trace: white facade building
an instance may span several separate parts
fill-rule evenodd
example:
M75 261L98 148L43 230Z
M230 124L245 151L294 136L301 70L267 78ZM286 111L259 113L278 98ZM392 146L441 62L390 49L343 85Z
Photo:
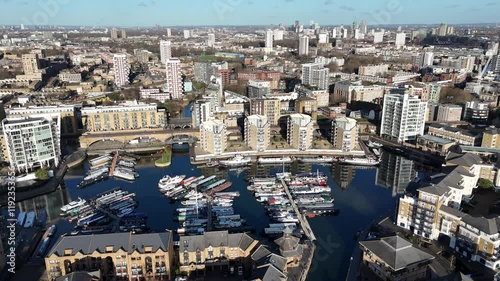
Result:
M171 48L171 41L169 40L164 40L160 41L160 50L161 62L164 64L166 64L167 60L171 59L172 55Z
M115 54L113 58L114 72L115 82L116 86L121 87L128 85L129 83L130 65L126 54Z
M38 168L45 167L50 167L52 164L58 166L61 154L60 147L60 118L55 120L51 118L38 117L36 118L26 118L6 119L2 120L4 138L11 166L17 173L32 171Z
M405 46L406 42L406 34L404 33L397 33L396 36L395 44L397 49L399 49Z
M166 91L170 94L172 99L178 99L182 98L183 94L183 88L181 68L181 61L177 58L173 58L166 61Z
M409 140L414 140L419 135L423 135L424 131L425 121L427 102L423 102L416 96L406 94L389 94L385 95L383 109L380 133L382 137L392 139L398 142L403 142Z
M274 34L272 30L268 29L270 30L266 30L265 35L265 48L268 49L273 49L273 38Z
M208 34L207 39L207 46L210 47L214 47L215 43L215 34Z
M311 63L302 65L302 84L306 85L315 86L319 88L317 89L323 90L328 89L329 83L329 69L324 67L322 63Z
M382 31L378 31L380 32L374 32L373 35L374 37L373 42L374 44L381 43L383 42L384 32Z
M307 56L309 52L309 37L307 36L301 36L299 40L299 55L305 55Z

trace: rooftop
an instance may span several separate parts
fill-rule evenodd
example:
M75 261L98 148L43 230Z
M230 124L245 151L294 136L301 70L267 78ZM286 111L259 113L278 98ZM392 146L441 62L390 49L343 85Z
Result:
M444 139L436 136L428 135L422 135L424 136L419 136L419 138L424 139L428 141L429 141L440 144L445 145L450 144L455 142L447 139Z
M394 272L405 268L410 265L431 260L435 257L429 254L428 254L417 248L413 247L411 243L396 235L397 236L388 237L377 240L365 241L360 242L360 245L374 254L389 266Z
M146 247L152 247L152 252L157 252L160 248L164 251L168 251L171 237L171 232L164 232L162 233L134 234L130 233L92 234L94 235L69 236L61 236L49 252L47 256L50 256L54 254L58 256L65 256L65 250L71 250L71 255L74 255L79 252L85 255L89 255L96 251L102 253L106 252L106 247L113 247L113 252L116 252L121 249L129 253L136 251L140 253L144 253Z

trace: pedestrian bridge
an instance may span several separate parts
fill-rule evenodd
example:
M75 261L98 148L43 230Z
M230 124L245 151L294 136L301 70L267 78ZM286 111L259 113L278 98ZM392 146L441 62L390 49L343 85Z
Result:
M136 141L143 144L145 139L155 142L163 142L167 144L172 144L187 143L191 144L196 142L200 136L199 129L178 129L174 130L164 129L155 129L151 130L147 129L148 130L138 130L116 131L90 132L84 133L79 139L81 148L87 148L95 142L110 141L120 142L126 144Z
M198 138L194 136L186 135L175 135L165 141L165 142L167 145L180 144L192 144L197 142L198 140Z

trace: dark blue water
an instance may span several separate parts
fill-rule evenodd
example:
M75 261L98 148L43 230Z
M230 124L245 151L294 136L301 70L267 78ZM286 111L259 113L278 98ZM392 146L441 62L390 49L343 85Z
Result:
M187 155L174 155L170 168L155 168L151 159L141 159L137 167L140 176L134 183L130 183L112 179L96 184L85 189L77 189L76 185L81 181L85 172L88 168L86 164L69 171L65 180L67 188L44 197L56 197L66 199L61 201L61 205L80 197L88 199L100 193L116 187L121 187L125 190L136 193L136 199L139 203L137 211L149 214L148 223L152 230L161 231L168 229L174 230L178 228L178 223L173 221L175 209L181 204L170 204L168 200L159 193L157 186L158 180L166 174L172 175L185 174L189 177L202 175L209 176L215 174L222 178L226 178L233 183L232 187L226 191L240 191L241 197L234 204L235 212L241 214L246 220L247 224L256 228L257 237L269 223L264 209L247 189L247 182L243 180L247 174L265 174L278 172L282 167L270 168L254 167L241 171L218 170L214 168L199 168L191 165ZM329 182L336 205L341 211L338 216L330 217L317 217L309 220L317 239L317 250L310 273L309 280L345 280L352 252L357 243L353 238L358 229L363 228L395 206L398 197L392 197L392 191L375 185L377 169L355 170L355 174L347 188L341 189L330 175ZM318 170L328 175L332 174L332 168L328 166L307 166L295 164L287 168L293 172ZM72 231L73 225L65 221L59 221L56 236ZM57 213L60 205L56 205L46 207L52 209L51 213Z

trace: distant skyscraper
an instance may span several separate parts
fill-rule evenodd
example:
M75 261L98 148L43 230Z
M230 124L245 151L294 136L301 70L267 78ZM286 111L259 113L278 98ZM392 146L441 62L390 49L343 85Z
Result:
M284 31L280 29L276 29L273 31L274 39L275 41L279 40L283 40L284 38Z
M166 33L167 33L167 37L171 37L173 35L171 34L172 32L171 28L167 28Z
M427 102L422 102L418 96L406 94L389 94L385 95L384 100L380 133L381 137L391 139L399 142L403 142L409 140L415 140L418 135L423 135L424 132Z
M118 29L114 28L112 28L110 32L110 35L112 39L118 39Z
M190 31L191 30L184 30L183 33L185 39L189 39L191 34Z
M171 50L171 41L169 40L164 40L160 41L160 48L161 62L164 64L166 64L167 60L171 58L172 57Z
M326 32L322 32L318 34L318 43L323 44L329 43L329 34Z
M119 87L121 87L129 84L130 65L126 54L115 54L113 58L114 72L115 80L115 84Z
M272 30L271 31L270 29L266 31L265 36L265 48L272 49L273 47L273 38L274 34Z
M374 37L374 41L373 43L375 44L384 42L383 41L384 33L383 31L373 32Z
M402 32L403 33L397 33L396 36L395 44L397 49L399 49L405 46L406 42L406 34Z
M127 37L126 30L121 30L121 37L122 39L126 39Z
M20 27L21 30L24 30L25 28L24 24L21 24Z
M361 23L360 28L360 32L363 34L367 34L368 32L368 28L367 23L364 19Z
M207 46L209 47L213 47L215 44L215 34L208 34L207 42Z
M307 36L301 36L299 40L299 55L308 55L309 51L309 37Z
M183 86L182 81L181 64L179 58L172 58L166 61L166 84L167 92L170 93L172 99L178 99L182 98L183 94Z
M433 65L433 62L434 56L433 52L423 52L425 53L420 53L415 55L413 59L414 60L413 63L414 66L419 68L420 69L429 66Z
M438 36L445 36L447 35L448 27L446 23L441 23L438 30Z

